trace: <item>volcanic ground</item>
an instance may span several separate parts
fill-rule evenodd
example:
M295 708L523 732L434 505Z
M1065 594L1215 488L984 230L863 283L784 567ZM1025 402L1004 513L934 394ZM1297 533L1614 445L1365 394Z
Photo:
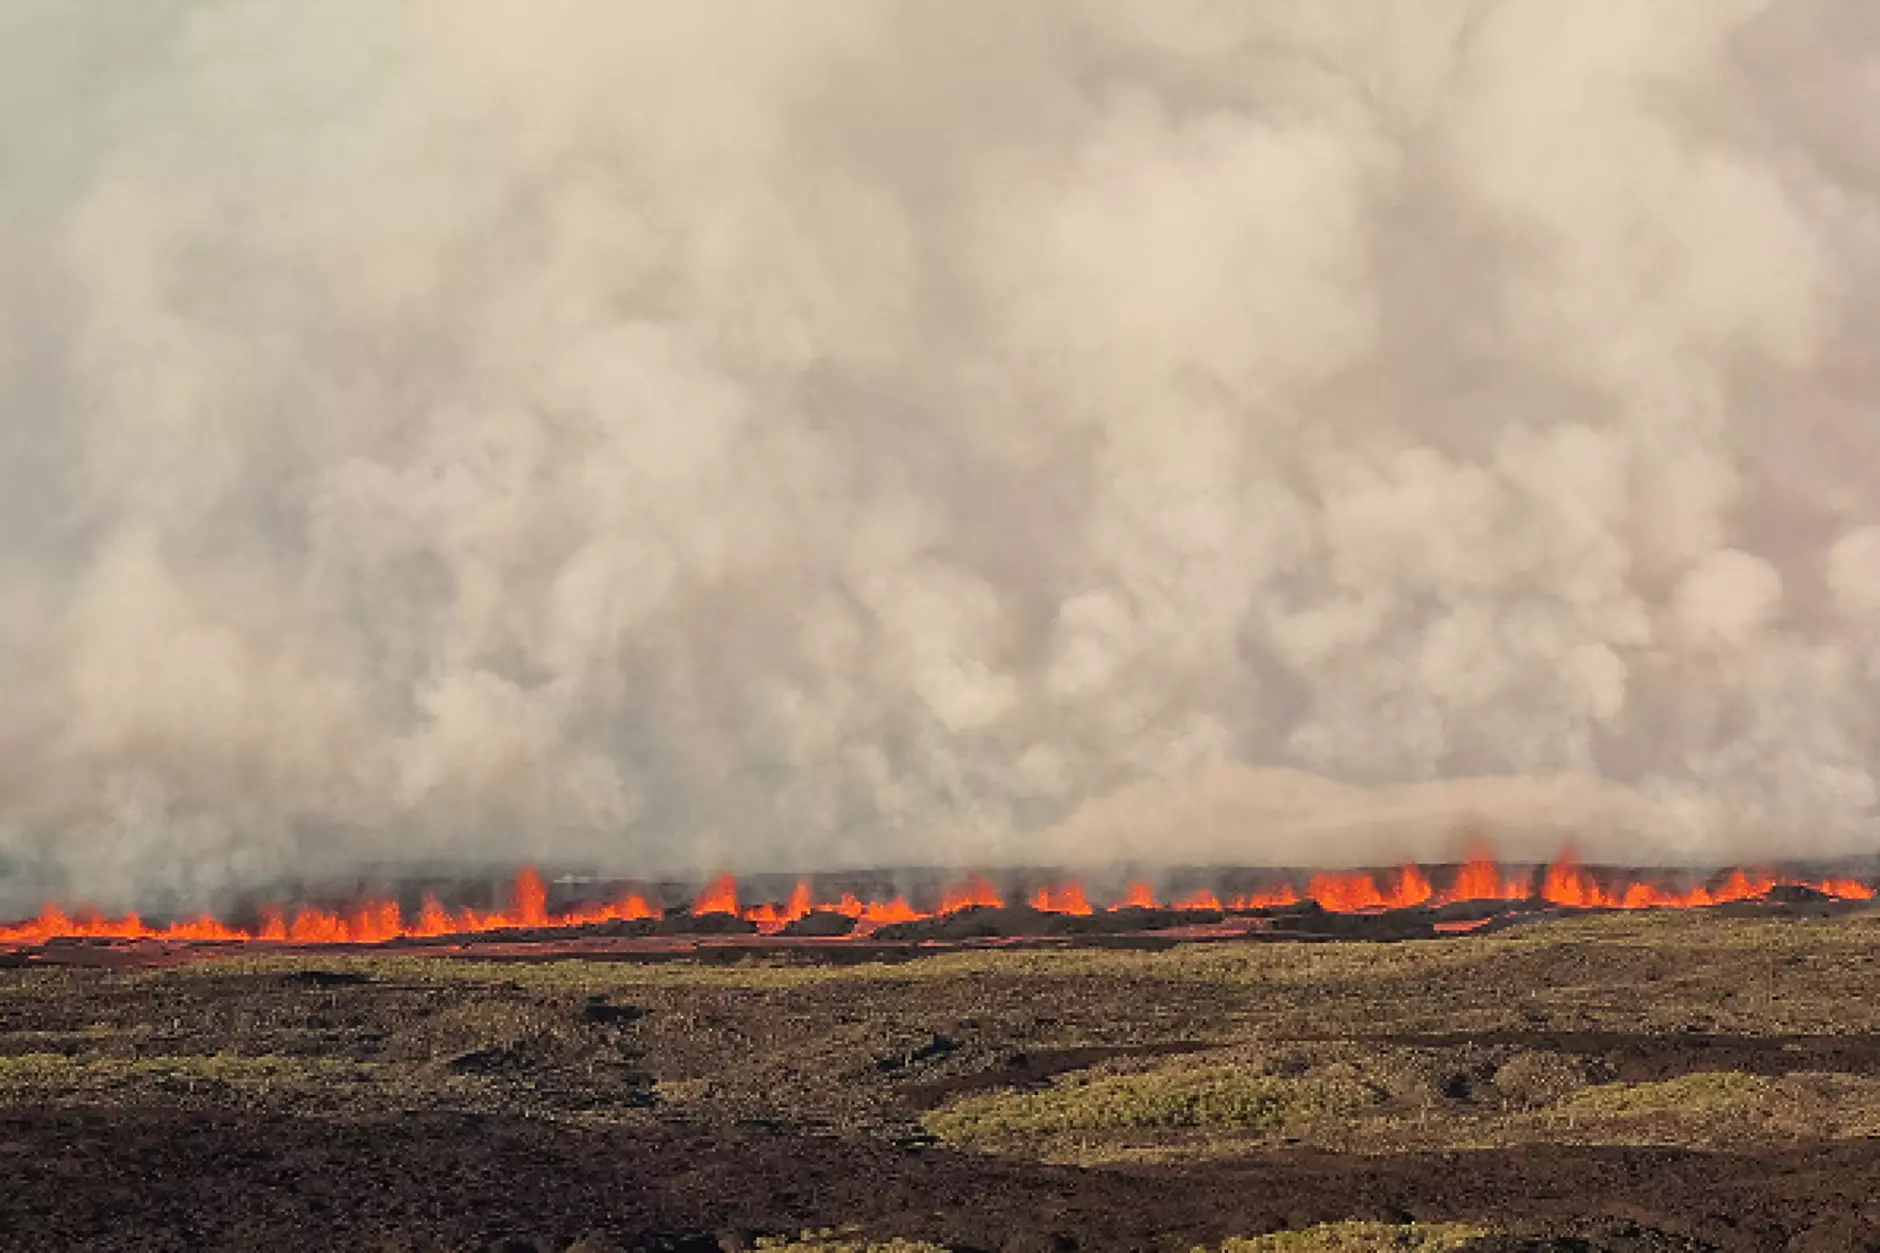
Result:
M783 923L708 911L400 938L387 943L230 942L157 935L36 936L0 952L0 1245L9 1248L730 1249L775 1248L1132 1249L1880 1249L1880 913L1796 878L1703 908L1576 909L1530 895L1344 912L1310 899L1238 910L1132 905L1083 913L1005 902L864 928L836 909L811 909Z

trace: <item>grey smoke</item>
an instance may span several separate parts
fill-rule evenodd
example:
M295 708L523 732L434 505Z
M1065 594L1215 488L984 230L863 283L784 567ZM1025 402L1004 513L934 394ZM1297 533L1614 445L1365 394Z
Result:
M1538 856L1572 835L1593 855L1694 860L1870 849L1876 838L1880 621L1880 9L1864 0L1340 3L739 3L13 0L0 10L0 894L199 899L305 870L436 856L665 870L1110 858L1300 862L1453 849L1473 829Z

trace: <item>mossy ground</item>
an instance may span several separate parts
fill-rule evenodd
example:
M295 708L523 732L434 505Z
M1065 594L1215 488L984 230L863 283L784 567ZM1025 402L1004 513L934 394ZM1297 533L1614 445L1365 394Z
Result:
M1355 1222L1316 1225L1312 1228L1249 1238L1232 1238L1222 1244L1219 1253L1443 1253L1464 1248L1475 1239L1490 1234L1484 1227L1462 1224L1391 1224Z

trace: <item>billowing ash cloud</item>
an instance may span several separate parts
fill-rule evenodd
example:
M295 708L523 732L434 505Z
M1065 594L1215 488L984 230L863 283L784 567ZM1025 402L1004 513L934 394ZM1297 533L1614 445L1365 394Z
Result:
M1579 832L1590 854L1704 856L1868 847L1875 834L1880 639L1880 9L1864 0L1024 4L367 0L109 5L16 0L0 11L0 846L8 892L200 898L288 873L396 857L535 858L629 870L1136 857L1316 862L1392 844Z

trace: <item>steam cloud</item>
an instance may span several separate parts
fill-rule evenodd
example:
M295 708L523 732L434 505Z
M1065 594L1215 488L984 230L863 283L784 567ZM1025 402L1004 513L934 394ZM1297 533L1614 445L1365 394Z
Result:
M1862 0L1338 3L616 3L396 0L99 5L13 0L0 13L0 894L202 898L311 867L438 855L646 870L1139 858L1325 863L1379 849L1440 855L1472 824L1514 852L1576 833L1589 856L1692 858L1870 848L1875 837L1880 693L1880 7Z

